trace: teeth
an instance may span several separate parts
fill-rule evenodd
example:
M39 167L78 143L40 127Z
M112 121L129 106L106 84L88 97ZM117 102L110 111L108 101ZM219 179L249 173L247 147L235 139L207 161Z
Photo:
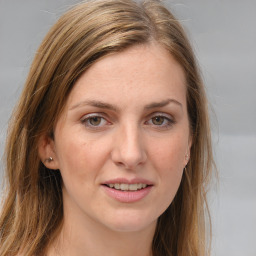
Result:
M111 187L109 188L113 188L115 189L125 191L135 191L139 190L143 188L145 188L148 186L145 184L140 183L138 184L127 184L123 183L119 184L120 183L116 183L114 184L107 184L107 186Z
M123 190L128 190L129 186L128 184L120 184L120 189ZM118 185L118 184L117 183L117 185ZM115 187L116 187L116 186L115 185Z
M137 189L141 189L140 184L130 184L129 186L129 190L136 191Z

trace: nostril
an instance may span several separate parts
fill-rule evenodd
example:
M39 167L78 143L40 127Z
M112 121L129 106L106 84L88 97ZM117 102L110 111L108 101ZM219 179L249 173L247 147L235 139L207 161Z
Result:
M116 165L120 166L124 166L125 165L121 162L116 162Z
M147 155L145 151L143 143L139 137L134 135L134 133L131 134L133 135L128 136L124 136L122 140L121 140L119 135L117 142L116 140L115 142L111 153L111 157L115 165L126 168L127 169L132 169L130 170L137 168L135 167L142 164L146 162L147 156Z

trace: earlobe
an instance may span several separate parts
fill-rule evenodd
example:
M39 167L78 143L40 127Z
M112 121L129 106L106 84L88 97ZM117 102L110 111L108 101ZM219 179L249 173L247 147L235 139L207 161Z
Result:
M190 152L188 153L186 153L185 158L184 164L185 166L186 167L189 161L190 157ZM188 150L189 150L189 149L188 148Z
M46 135L42 135L39 140L38 145L38 153L42 163L49 169L55 169L53 170L59 169L59 165L57 155L55 149L55 147L54 140L50 138L50 137Z
M185 155L185 167L186 167L190 159L190 152L192 144L192 138L190 137L189 139L187 151Z
M49 162L53 161L53 158L51 157L48 158L43 161L45 162Z

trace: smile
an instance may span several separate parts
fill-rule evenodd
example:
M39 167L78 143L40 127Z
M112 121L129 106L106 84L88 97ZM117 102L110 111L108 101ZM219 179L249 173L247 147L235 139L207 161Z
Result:
M141 183L133 184L119 183L115 183L113 184L104 184L110 188L113 188L117 190L126 191L135 191L143 189L147 187L149 185Z
M153 188L153 184L149 181L141 179L136 179L130 180L124 179L120 179L110 180L102 184L103 192L104 190L106 194L113 199L118 201L122 203L133 203L141 200L147 196Z

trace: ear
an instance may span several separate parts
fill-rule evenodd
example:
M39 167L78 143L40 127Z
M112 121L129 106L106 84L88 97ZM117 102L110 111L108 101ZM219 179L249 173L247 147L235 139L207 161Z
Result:
M56 153L54 140L47 135L45 134L40 137L38 143L38 153L40 158L42 162L48 169L52 169L56 170L59 169L59 165L58 158Z
M190 159L190 152L192 144L192 136L189 136L188 145L187 150L185 156L185 167L186 167Z

